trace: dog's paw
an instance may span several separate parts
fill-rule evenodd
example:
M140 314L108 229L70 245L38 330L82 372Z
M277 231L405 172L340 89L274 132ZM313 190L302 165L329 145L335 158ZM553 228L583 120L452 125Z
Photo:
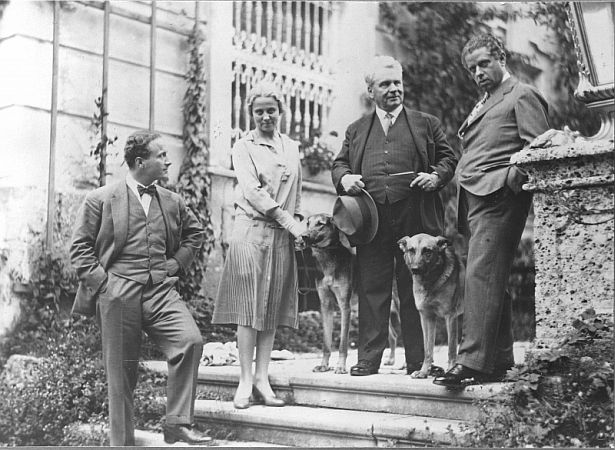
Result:
M418 370L419 371L415 371L409 376L412 378L419 379L423 379L427 378L428 374L428 373Z
M346 368L344 367L336 367L335 372L333 373L338 374L347 374L348 372Z
M390 359L388 358L384 360L383 363L386 366L391 366L395 364L395 359Z
M332 368L328 366L324 365L319 365L313 368L313 372L326 372L332 370Z

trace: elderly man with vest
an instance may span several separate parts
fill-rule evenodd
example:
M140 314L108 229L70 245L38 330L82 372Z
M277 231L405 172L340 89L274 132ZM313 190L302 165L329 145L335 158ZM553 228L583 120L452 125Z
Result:
M457 158L447 141L439 120L433 116L403 107L404 94L401 64L390 56L375 57L365 78L368 95L376 103L376 110L348 126L342 147L333 164L332 179L339 195L370 195L375 202L378 216L378 228L372 240L355 241L360 274L358 363L350 369L351 376L377 374L387 342L393 275L396 279L400 301L400 314L407 372L411 374L420 368L423 360L423 338L419 315L414 303L411 277L397 242L402 237L422 233L441 235L444 231L444 209L438 191L450 181L454 174Z

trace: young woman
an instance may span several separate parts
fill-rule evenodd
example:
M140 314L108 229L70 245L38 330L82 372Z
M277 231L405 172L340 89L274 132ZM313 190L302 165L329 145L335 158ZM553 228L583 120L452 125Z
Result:
M301 245L301 235L305 230L300 211L301 183L301 172L298 143L277 131L283 108L282 95L275 86L269 83L260 83L249 92L247 100L250 114L256 127L234 145L232 152L232 160L238 183L235 205L235 219L229 247L217 295L212 322L219 324L236 324L241 373L238 387L234 397L234 406L239 409L249 408L251 400L263 402L266 406L284 406L284 401L275 396L268 379L268 368L277 326L297 327L297 270L293 245ZM254 357L256 369L252 373Z

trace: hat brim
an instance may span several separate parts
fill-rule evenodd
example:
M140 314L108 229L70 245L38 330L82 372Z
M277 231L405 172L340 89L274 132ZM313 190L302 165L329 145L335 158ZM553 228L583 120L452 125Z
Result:
M333 219L340 230L347 236L349 241L353 246L366 244L372 241L377 233L378 225L378 213L376 205L372 197L366 190L362 189L360 194L356 195L345 195L337 198L334 206ZM352 215L357 213L361 221L360 228L353 222ZM354 213L349 213L350 210L354 210Z
M374 238L377 232L379 223L378 218L378 211L375 202L369 193L363 188L360 197L364 200L369 212L370 224L360 232L348 237L350 242L355 245L362 245L370 243Z

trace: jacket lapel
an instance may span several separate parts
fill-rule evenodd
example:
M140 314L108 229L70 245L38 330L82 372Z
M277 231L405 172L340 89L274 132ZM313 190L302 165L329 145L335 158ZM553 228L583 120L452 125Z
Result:
M113 188L113 192L110 200L114 234L114 253L116 253L123 248L127 237L128 227L128 187L123 179Z
M481 109L471 123L468 123L468 118L466 118L459 129L458 134L461 137L468 127L477 123L488 111L501 102L505 95L511 91L518 82L512 75L510 78L503 82L501 86L487 100Z
M157 190L162 214L165 226L166 236L167 250L174 249L176 244L173 242L174 236L170 228L171 219L170 214L173 210L173 206L174 202L170 192L162 188L158 188Z
M357 133L356 137L357 143L357 151L355 155L353 155L353 168L352 166L353 173L360 173L362 160L368 136L376 116L375 110L373 113L366 116L357 124Z
M414 143L415 147L420 158L423 170L427 170L429 166L426 146L427 140L417 139L417 136L425 136L429 138L431 135L427 129L426 123L426 119L419 114L405 107L404 106L405 115Z

